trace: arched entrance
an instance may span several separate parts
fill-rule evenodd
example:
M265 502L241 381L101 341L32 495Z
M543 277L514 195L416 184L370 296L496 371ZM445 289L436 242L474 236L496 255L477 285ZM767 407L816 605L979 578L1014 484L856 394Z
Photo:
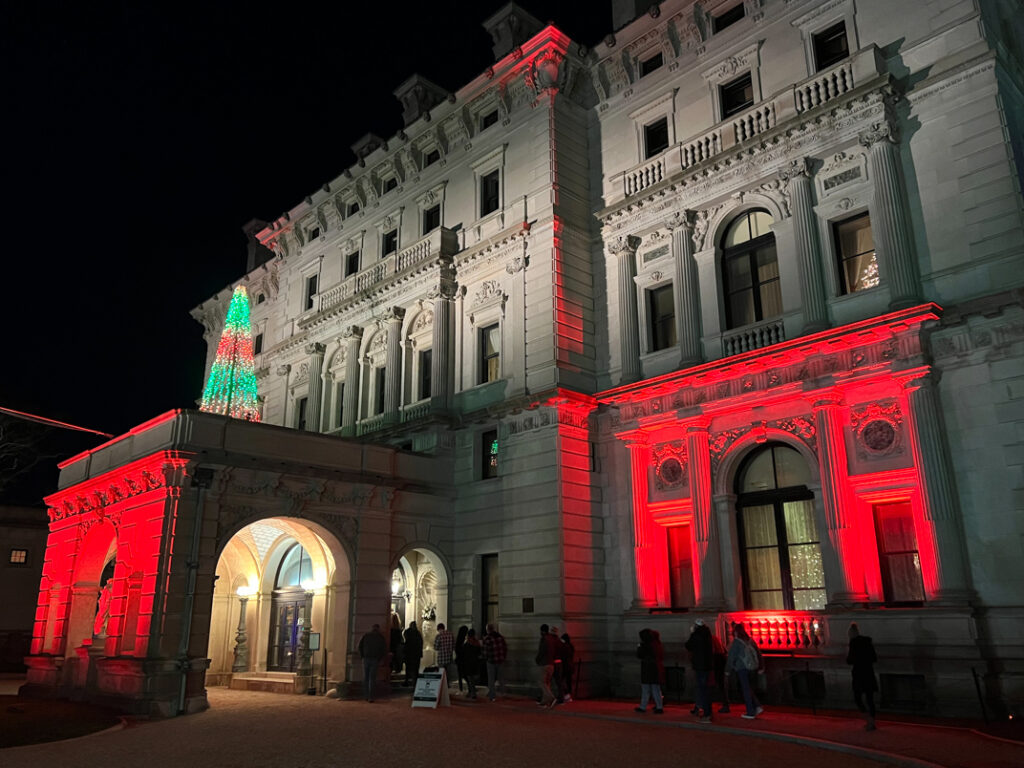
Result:
M344 679L349 633L349 600L351 573L349 558L336 537L321 525L297 518L275 517L252 522L235 533L224 546L217 564L210 634L208 684L281 692L324 691L327 680Z
M414 620L423 635L424 651L422 665L432 664L434 659L433 644L439 623L448 623L449 578L447 568L437 553L425 548L416 547L408 550L400 557L392 572L390 588L391 594L392 628L397 622L404 631Z

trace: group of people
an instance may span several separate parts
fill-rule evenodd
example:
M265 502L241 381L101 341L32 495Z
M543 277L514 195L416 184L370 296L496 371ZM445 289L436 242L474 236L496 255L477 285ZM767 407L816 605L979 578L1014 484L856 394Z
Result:
M696 685L695 705L691 712L704 723L712 722L712 687L717 687L722 699L718 712L729 712L729 678L734 676L739 682L746 709L741 718L754 719L764 711L755 692L757 673L765 670L761 652L742 624L732 623L733 640L727 650L700 618L691 626L691 635L684 645L690 654ZM877 658L871 638L860 634L856 622L849 627L849 648L847 662L852 668L852 680L855 704L866 717L866 730L876 730L874 697L877 687L873 666ZM639 643L635 654L641 660L641 700L635 711L645 714L649 703L653 703L654 714L662 714L664 710L662 688L665 684L664 652L659 632L646 628L639 632Z
M559 634L557 627L543 624L540 627L540 639L535 661L539 669L539 681L541 692L538 702L539 706L550 707L572 701L573 666L575 659L575 650L568 633Z
M732 623L733 640L727 649L700 618L691 627L691 635L684 645L690 654L696 685L695 705L691 712L706 724L712 722L712 688L717 686L722 702L718 712L729 712L729 677L738 679L746 709L743 719L754 719L764 711L755 693L756 675L765 668L761 652L742 624ZM461 626L456 637L440 622L434 642L437 667L446 671L450 687L457 683L460 692L465 681L468 698L477 699L477 685L485 671L489 701L495 701L499 683L504 694L503 664L507 657L507 643L494 624L488 624L482 641L473 628ZM558 634L558 628L542 623L535 663L539 669L540 707L551 707L571 701L575 652L569 634ZM866 730L876 730L874 696L877 686L873 667L877 657L870 637L861 635L855 622L849 628L849 648L847 663L851 666L855 704L866 717ZM645 713L650 702L656 715L664 712L662 688L665 684L664 651L658 631L646 628L640 631L636 655L641 661L641 700L635 711ZM415 685L423 653L423 638L414 621L403 632L393 616L391 631L392 671L399 671L403 662L406 670L405 685ZM359 653L363 660L366 698L372 702L378 666L387 653L387 644L377 624L359 642Z

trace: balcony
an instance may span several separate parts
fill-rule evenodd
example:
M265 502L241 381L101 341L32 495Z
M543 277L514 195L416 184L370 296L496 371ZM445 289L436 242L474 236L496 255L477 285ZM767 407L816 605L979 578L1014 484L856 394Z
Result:
M609 204L634 196L667 180L680 172L710 160L730 149L770 132L803 114L839 99L855 89L871 82L884 73L881 56L874 45L858 52L840 64L785 89L764 100L743 114L729 118L697 136L676 144L657 155L623 172L609 177L606 194Z
M431 263L436 259L453 256L458 250L457 234L452 230L440 226L410 246L387 256L359 272L346 278L342 281L319 295L318 312L324 312L343 304L385 282L399 275L413 271Z
M759 611L731 614L719 614L717 635L731 643L733 636L732 626L735 622L741 624L762 652L801 653L821 653L827 641L827 626L824 614L799 611L788 611L770 612Z
M746 326L740 329L725 332L722 337L722 356L726 357L770 346L785 340L784 327L784 322L781 318Z

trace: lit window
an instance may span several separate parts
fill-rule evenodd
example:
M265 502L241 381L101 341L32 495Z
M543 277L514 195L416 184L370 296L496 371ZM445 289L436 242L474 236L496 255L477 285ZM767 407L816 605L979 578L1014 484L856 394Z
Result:
M262 353L263 349L263 333L258 333L255 337L253 341L253 353L258 354Z
M498 435L496 429L483 433L482 438L482 479L488 479L498 477Z
M346 256L345 271L345 276L347 277L356 273L359 269L360 251L354 251Z
M500 378L500 342L499 325L495 323L480 330L480 383L486 383L496 381Z
M730 226L723 239L723 270L724 292L727 327L737 328L780 315L782 311L781 292L775 238L771 230L772 218L765 210L754 210L741 215Z
M644 158L647 159L663 152L669 145L668 124L667 117L663 117L654 122L644 126L643 130L644 134Z
M397 230L392 230L383 234L382 241L382 257L386 256L396 251L397 251L398 235Z
M9 562L12 564L27 564L28 549L15 549L11 549Z
M821 71L847 58L849 54L848 44L844 22L841 21L834 25L813 36L813 44L815 59L816 71Z
M441 220L441 216L440 203L423 211L423 234L427 234L440 226Z
M723 120L752 106L754 102L751 74L749 72L719 87L722 116Z
M315 299L318 288L318 275L313 275L306 278L306 286L304 306L304 311L310 310L314 307Z
M431 378L432 350L426 349L419 352L419 399L431 398Z
M650 341L650 351L657 351L674 346L677 342L675 321L673 288L670 284L653 289L647 292Z
M384 181L383 188L383 192L386 193L394 189L398 186L398 182L396 178L390 177Z
M920 603L924 601L924 594L921 565L910 502L879 504L874 507L879 556L885 600L889 603Z
M730 26L736 23L745 17L745 10L743 2L712 18L712 27L713 33L718 33Z
M498 209L500 201L500 171L496 169L481 177L480 182L480 216L483 217Z
M844 295L875 287L879 284L878 264L874 247L870 216L865 213L837 223L833 227L835 245L840 275L840 290Z
M424 157L424 167L432 165L440 160L440 151L436 148L427 152Z
M643 77L653 72L662 67L663 63L663 54L659 52L640 63L640 76Z

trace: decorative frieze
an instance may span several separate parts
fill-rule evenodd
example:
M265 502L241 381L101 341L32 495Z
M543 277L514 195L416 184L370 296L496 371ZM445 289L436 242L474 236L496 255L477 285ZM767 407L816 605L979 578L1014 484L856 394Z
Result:
M655 475L655 486L657 490L663 491L678 488L684 486L688 483L687 472L688 459L685 442L681 441L673 441L654 446L651 450L651 457Z

